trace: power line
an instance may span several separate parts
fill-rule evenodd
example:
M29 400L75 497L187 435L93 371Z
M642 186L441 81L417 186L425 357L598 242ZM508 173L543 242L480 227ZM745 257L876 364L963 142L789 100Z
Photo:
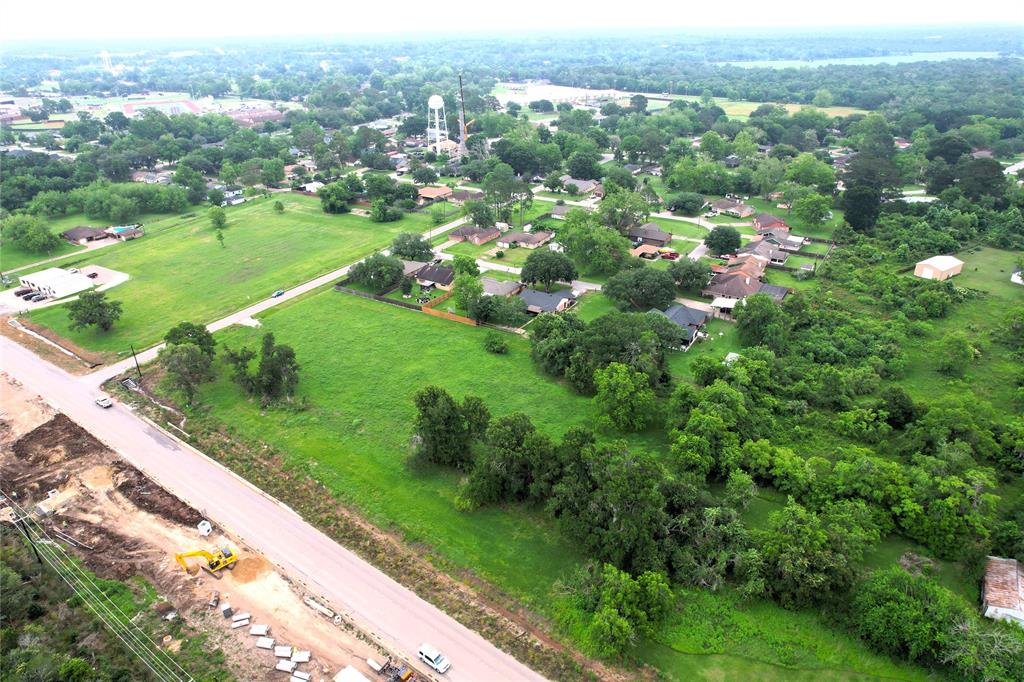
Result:
M92 577L69 557L61 544L53 540L42 526L26 513L23 508L4 494L11 505L18 512L21 528L37 553L75 593L82 601L121 642L133 654L141 660L157 679L192 682L193 678L171 657L162 649L111 600L94 581Z

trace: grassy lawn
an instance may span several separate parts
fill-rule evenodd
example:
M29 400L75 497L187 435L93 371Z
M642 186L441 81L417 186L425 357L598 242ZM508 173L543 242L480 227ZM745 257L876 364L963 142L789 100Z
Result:
M709 233L709 229L690 222L669 219L657 217L651 217L648 221L655 222L663 230L677 236L688 237L703 240Z
M613 302L609 299L600 291L593 291L582 296L579 300L574 310L577 316L584 321L589 322L611 312L617 312L618 309Z
M763 279L765 283L793 288L799 291L805 291L813 288L817 286L816 280L813 277L805 280L801 280L796 277L796 273L792 273L772 268L768 268Z
M723 109L730 118L745 119L763 103L757 102L719 98L715 98L715 104ZM790 113L795 113L806 107L815 108L829 116L846 116L856 113L866 113L866 110L845 106L811 107L807 105L787 103L781 105ZM674 96L687 101L700 101L700 96Z
M40 253L26 251L17 246L4 244L0 245L0 270L7 272L11 270L24 267L40 261L76 253L82 251L83 247L61 240L60 244L50 253Z
M695 344L687 351L676 351L669 354L668 361L669 370L673 376L682 380L693 381L689 371L689 365L697 356L708 355L717 359L724 359L729 352L741 352L741 347L738 340L735 323L719 319L712 319L706 326L708 337Z
M261 411L258 404L243 398L236 386L224 378L203 390L202 401L234 426L242 437L268 441L286 452L292 465L315 468L317 477L344 501L354 505L383 527L399 528L409 540L425 542L456 562L530 599L543 598L552 582L580 558L544 515L513 508L460 513L453 504L459 475L447 471L411 472L406 466L415 392L426 385L439 384L459 398L467 394L482 395L495 415L526 411L542 431L554 435L591 419L591 401L541 373L530 359L528 341L509 335L510 354L497 356L483 350L483 340L489 330L461 325L415 312L327 290L261 315L262 329L235 327L217 336L230 346L256 345L263 332L272 331L280 342L292 345L303 368L298 396L311 404L305 411L277 410ZM338 348L360 349L358 353L337 352Z
M1010 308L1024 301L1024 287L1012 283L1009 278L1016 260L1023 253L985 247L956 254L965 264L961 273L952 280L955 286L968 288L983 292L983 297L958 304L947 318L930 320L931 331L907 346L908 365L904 377L899 381L913 398L932 402L939 396L973 394L976 399L988 402L999 411L1012 411L1016 405L1013 378L1020 368L1003 346L992 342L990 334L1002 321ZM944 335L955 330L964 331L980 351L980 355L968 369L964 379L949 378L936 370L938 345Z
M509 355L486 354L481 345L487 329L469 327L332 291L322 291L261 314L262 329L234 327L217 334L219 343L254 346L265 331L293 347L303 368L298 393L303 409L261 409L257 402L244 398L221 367L221 378L204 388L199 399L241 439L267 443L283 452L289 466L316 476L334 495L379 525L427 548L452 566L469 570L545 615L551 615L553 584L584 560L572 544L564 539L546 514L516 506L460 512L454 507L459 474L441 469L410 470L405 461L409 453L414 393L424 385L439 384L458 398L471 394L484 397L495 416L520 411L529 414L541 431L556 437L575 425L589 425L593 415L593 402L540 372L530 358L528 340L509 336ZM810 679L802 670L826 671L831 679L857 679L858 673L885 675L898 679L918 679L915 668L902 668L872 654L853 639L823 626L813 612L789 613L763 600L744 604L732 594L682 590L681 609L659 642L645 644L636 652L642 661L655 665L670 679ZM587 317L596 316L607 303L590 293L579 306ZM718 338L691 351L698 354L711 345L724 354L727 343ZM712 322L712 331L732 329L724 323ZM642 447L654 445L634 436L631 440ZM338 348L360 348L360 353L338 352Z
M228 220L223 248L219 245L205 215L167 219L167 225L148 231L144 238L97 252L88 262L130 274L132 279L110 291L110 298L123 302L123 315L111 332L103 333L93 329L71 332L63 305L37 311L30 317L87 348L99 351L126 352L130 343L138 349L156 343L170 326L183 319L205 323L267 297L276 289L288 288L356 260L388 244L401 231L421 232L430 227L430 216L409 213L401 221L379 224L351 214L324 215L316 198L281 193L269 200L261 199L227 209ZM281 215L272 210L273 199L282 201L286 208Z

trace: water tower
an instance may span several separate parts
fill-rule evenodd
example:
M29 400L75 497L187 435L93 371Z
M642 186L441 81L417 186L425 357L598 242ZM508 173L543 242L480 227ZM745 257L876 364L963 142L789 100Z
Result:
M428 144L432 143L436 153L440 154L442 150L441 143L448 140L448 130L445 112L445 107L443 98L440 95L436 94L430 97L428 101L427 134Z

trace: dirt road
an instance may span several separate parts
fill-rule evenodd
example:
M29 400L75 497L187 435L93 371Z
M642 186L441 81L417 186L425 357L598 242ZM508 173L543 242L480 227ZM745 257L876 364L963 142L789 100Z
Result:
M382 644L414 660L420 643L429 642L447 655L453 664L445 678L453 681L538 680L542 677L315 529L287 507L280 505L240 478L198 452L179 444L135 415L121 403L106 411L93 404L95 393L91 381L79 379L50 364L5 337L0 337L0 366L30 390L38 394L166 488L253 547L353 621L360 628L377 636Z

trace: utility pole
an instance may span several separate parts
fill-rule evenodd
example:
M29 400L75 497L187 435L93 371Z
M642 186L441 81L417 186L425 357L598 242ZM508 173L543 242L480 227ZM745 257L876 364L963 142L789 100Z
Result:
M132 353L136 368L140 384L141 384L142 380L142 374L141 369L138 362L136 353L132 344L130 347Z

